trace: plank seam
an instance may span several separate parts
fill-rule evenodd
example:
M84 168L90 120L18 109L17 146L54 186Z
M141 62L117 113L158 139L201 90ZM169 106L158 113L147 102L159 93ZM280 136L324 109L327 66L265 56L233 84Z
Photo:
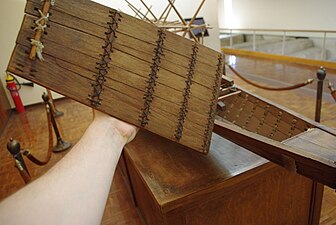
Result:
M267 116L268 115L270 106L267 104L264 109L263 115L262 116L260 120L256 129L256 133L259 134L261 128L264 124Z
M101 95L103 91L103 86L106 81L106 76L108 73L110 66L109 68L109 63L112 59L111 58L111 54L113 51L113 44L117 37L116 35L116 31L118 27L118 24L121 20L121 15L119 12L110 10L112 11L108 12L110 13L109 17L111 17L111 22L108 22L108 28L107 32L105 32L106 37L104 45L102 47L104 51L103 51L100 62L97 62L97 72L94 76L96 81L91 84L92 88L92 93L88 95L88 99L93 107L97 107L101 105L102 99L101 100Z
M142 109L142 112L140 116L141 126L144 127L148 124L149 120L148 115L149 117L151 105L154 97L153 96L158 76L158 71L159 71L162 58L164 56L163 51L163 47L166 35L165 30L162 28L158 30L158 35L159 37L157 41L156 40L157 45L154 51L153 63L151 66L151 71L149 75L149 79L147 82L148 84L146 88L146 92L143 97L144 101L144 105Z
M178 119L177 127L175 131L175 135L174 135L177 141L181 139L183 132L183 127L188 111L188 105L190 97L191 91L191 86L193 82L192 80L195 72L196 63L197 59L197 55L199 47L198 47L197 43L195 43L192 48L192 53L191 58L189 64L189 70L187 74L187 80L185 81L186 85L185 90L184 88L183 101L180 110L179 114Z

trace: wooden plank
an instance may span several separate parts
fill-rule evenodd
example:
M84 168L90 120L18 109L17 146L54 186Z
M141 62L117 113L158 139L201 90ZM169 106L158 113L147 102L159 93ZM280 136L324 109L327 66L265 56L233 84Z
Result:
M313 128L297 136L291 138L283 142L285 144L294 147L307 150L309 152L310 152L318 157L327 158L334 162L336 162L335 146L336 142L336 137L317 128Z

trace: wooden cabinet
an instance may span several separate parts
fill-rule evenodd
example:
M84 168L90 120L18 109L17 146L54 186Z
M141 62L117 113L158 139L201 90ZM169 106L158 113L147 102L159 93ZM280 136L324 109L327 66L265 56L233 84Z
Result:
M292 173L236 145L213 133L210 153L206 156L187 149L181 145L174 143L147 131L141 130L135 140L125 147L124 155L127 169L137 205L141 214L148 225L221 225L225 224L232 225L283 225L301 225L308 224L309 217L313 182L305 177Z
M7 99L5 91L3 86L0 80L0 134L1 134L9 118L10 114L10 105L8 99Z

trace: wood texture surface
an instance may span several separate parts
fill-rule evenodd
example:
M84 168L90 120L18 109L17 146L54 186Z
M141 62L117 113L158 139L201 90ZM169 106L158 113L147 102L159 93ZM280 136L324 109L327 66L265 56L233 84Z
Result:
M44 61L28 60L27 55L31 48L30 39L34 34L34 21L40 16L38 11L42 6L43 2L36 0L27 0L26 12L13 54L8 67L8 71L47 87L57 92L123 120L204 153L208 152L215 113L218 93L223 66L223 59L221 54L172 33L167 32L149 24L117 11L90 1L75 0L69 1L61 0L51 7L48 25L41 38L44 46L43 53Z
M5 90L0 82L0 134L1 134L9 118L10 114L10 105L6 95Z
M144 130L139 132L134 141L127 145L124 152L131 180L140 211L148 225L199 225L243 224L258 225L271 225L286 224L290 225L307 224L309 216L309 208L312 180L287 171L213 133L211 149L207 157L187 150L183 147Z

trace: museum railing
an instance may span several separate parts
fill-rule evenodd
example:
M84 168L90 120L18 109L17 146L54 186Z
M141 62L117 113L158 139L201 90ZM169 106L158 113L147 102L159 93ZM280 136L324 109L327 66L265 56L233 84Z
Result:
M323 66L328 69L336 69L336 51L335 47L336 43L336 30L301 30L279 29L241 29L221 28L220 31L221 46L224 53L231 55L247 56L292 62L307 65Z

